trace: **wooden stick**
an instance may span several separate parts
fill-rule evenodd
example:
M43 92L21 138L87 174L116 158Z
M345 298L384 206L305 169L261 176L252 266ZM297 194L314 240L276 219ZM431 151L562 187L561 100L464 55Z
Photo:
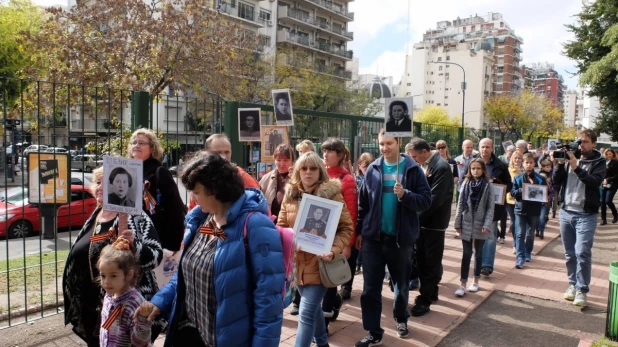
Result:
M397 161L396 182L399 183L400 183L399 173L401 157L400 159L401 138L399 136L397 139L398 146L397 150L398 154Z

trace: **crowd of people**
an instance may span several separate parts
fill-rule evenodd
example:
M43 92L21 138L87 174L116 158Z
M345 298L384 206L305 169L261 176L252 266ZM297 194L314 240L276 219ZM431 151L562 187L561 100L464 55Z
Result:
M513 240L514 266L522 270L532 259L535 237L543 238L550 211L553 219L559 209L560 232L565 251L568 286L563 297L578 306L586 306L591 276L591 252L600 208L602 225L607 224L607 206L613 215L612 223L618 222L618 214L612 201L618 189L618 164L614 150L596 151L596 134L589 129L578 133L579 149L566 152L563 160L546 150L532 152L527 141L519 141L501 156L495 156L493 139L480 139L477 150L469 139L462 143L462 155L451 159L446 141L431 143L419 138L412 139L401 154L399 139L388 136L383 128L377 136L381 156L363 153L353 165L350 151L340 139L329 138L318 148L308 139L293 147L283 142L273 149L275 169L257 180L232 162L231 142L225 134L214 134L205 141L205 149L183 160L178 179L190 193L189 207L182 202L173 177L162 163L163 149L153 131L142 128L134 132L128 146L129 157L144 161L143 213L135 216L103 210L103 167L95 170L92 190L98 205L71 246L63 277L65 323L89 346L149 346L165 330L165 346L279 346L286 294L294 294L289 313L298 316L296 347L328 346L329 323L336 320L344 301L351 298L355 274L364 276L360 301L363 327L368 333L354 345L360 347L381 345L385 329L381 326L383 285L386 278L394 295L392 315L398 337L408 337L408 317L428 314L439 298L445 240L453 209L456 235L462 242L460 285L452 295L459 297L479 291L481 276L490 276L494 270L496 243L505 243L507 223ZM296 246L293 252L294 271L289 289L281 231L295 226L304 196L314 196L344 205L334 227L331 250L318 255ZM321 267L339 257L346 257L352 279L340 285L327 285ZM177 270L167 284L159 286L155 270L165 257L182 252ZM325 210L315 209L304 225L306 229L326 234ZM413 304L409 301L410 290L420 287ZM474 261L472 281L468 282L472 257Z

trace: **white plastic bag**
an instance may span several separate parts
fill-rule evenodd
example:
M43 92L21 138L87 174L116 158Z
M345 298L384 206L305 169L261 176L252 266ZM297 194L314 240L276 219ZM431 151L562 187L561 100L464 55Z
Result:
M154 270L155 275L157 283L159 289L166 285L170 281L173 276L178 270L179 264L183 249L181 248L179 251L175 252L165 249L163 251L163 258L160 264Z

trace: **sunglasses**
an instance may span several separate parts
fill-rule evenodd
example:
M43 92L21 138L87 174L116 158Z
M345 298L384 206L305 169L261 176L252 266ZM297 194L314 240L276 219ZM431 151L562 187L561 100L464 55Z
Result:
M446 149L446 147L437 147L438 150Z
M314 172L318 170L318 167L308 167L304 166L299 169L302 171L309 171Z

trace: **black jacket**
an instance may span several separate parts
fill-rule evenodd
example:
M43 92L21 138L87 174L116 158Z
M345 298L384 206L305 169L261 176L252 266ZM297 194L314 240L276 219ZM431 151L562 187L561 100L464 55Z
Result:
M395 121L393 119L389 120L386 124L386 132L411 132L412 130L412 122L409 118L404 118L400 125L397 125Z
M606 173L605 178L606 179L608 184L610 184L610 188L608 189L618 189L618 160L610 160L609 164L607 164L607 169Z
M157 232L163 248L173 251L179 250L183 239L184 231L184 219L187 212L187 208L180 196L177 185L169 171L156 159L151 157L144 161L143 179L150 182L149 191L153 198L158 201L154 214L149 211L146 205L142 204L144 210L152 220ZM159 182L156 181L158 176Z
M502 184L507 186L507 192L510 192L513 186L510 174L508 170L508 166L494 154L492 152L492 158L490 162L492 167L491 172L490 182L498 184ZM498 221L506 219L506 201L504 205L496 204L494 210L494 216L493 221ZM474 157L479 158L480 154Z
M600 205L600 187L605 176L606 167L605 160L599 151L594 150L589 157L580 160L575 172L580 181L585 185L585 189L584 196L585 196L584 209L584 213L598 213ZM564 208L564 195L566 191L568 173L571 171L570 166L565 163L557 165L553 175L554 186L555 185L560 187L560 201L562 201L562 208Z
M427 166L426 178L431 190L431 204L429 209L419 213L420 228L436 230L446 230L449 224L451 213L451 209L454 187L453 175L449 164L436 152L430 159Z

